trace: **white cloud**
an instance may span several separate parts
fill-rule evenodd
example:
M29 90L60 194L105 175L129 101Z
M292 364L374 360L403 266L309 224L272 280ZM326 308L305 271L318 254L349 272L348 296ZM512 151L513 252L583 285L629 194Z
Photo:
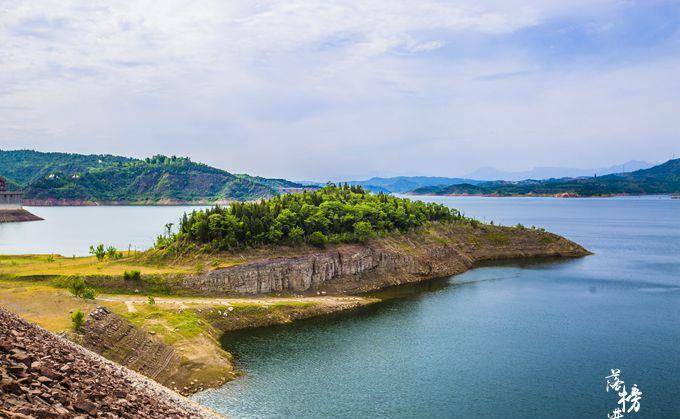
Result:
M146 155L158 152L193 155L231 170L270 175L323 178L380 171L458 174L482 164L500 164L517 150L516 165L532 165L525 153L532 149L533 164L559 163L551 153L570 141L605 150L622 136L633 142L645 134L667 139L676 134L669 110L678 104L673 97L658 100L678 88L670 74L678 71L676 57L660 58L643 66L632 62L623 68L587 68L545 69L536 54L511 40L513 35L561 18L587 22L594 28L611 28L611 21L595 18L627 6L613 0L535 1L522 0L442 1L355 0L351 1L120 1L114 2L72 1L0 2L0 146ZM631 92L631 80L646 87ZM653 102L661 112L650 112ZM627 124L615 122L622 115Z

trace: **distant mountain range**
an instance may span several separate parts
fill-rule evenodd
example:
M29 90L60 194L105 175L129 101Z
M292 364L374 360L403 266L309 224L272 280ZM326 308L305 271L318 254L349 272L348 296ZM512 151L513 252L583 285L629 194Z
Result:
M49 204L81 204L104 203L136 204L208 202L236 200L247 200L273 196L288 189L304 187L299 184L282 179L269 179L241 174L235 174L181 157L154 156L143 160L111 155L86 155L66 153L46 153L30 150L0 151L0 176L6 177L10 189L22 190L28 203Z
M680 193L680 159L675 159L654 167L621 174L610 174L605 176L538 180L525 180L516 182L504 181L493 181L476 184L459 184L444 186L427 186L413 190L412 194L443 195L484 195L501 196L524 195L601 196L624 194L636 195L647 194L673 194Z
M466 175L466 178L490 181L496 180L515 181L530 179L535 179L568 178L599 176L616 173L629 172L649 168L655 165L644 161L632 160L621 164L603 168L589 169L583 169L559 167L536 167L531 170L514 172L504 171L498 170L492 167L482 167Z
M366 180L356 181L347 181L351 185L360 185L371 192L398 193L406 193L419 188L445 186L461 184L477 185L486 181L498 180L505 181L515 181L531 179L537 180L555 178L566 178L587 177L595 175L600 176L615 173L628 172L652 167L653 164L642 161L633 160L622 164L605 168L591 169L581 169L558 167L537 167L529 171L511 172L498 170L492 167L483 167L461 178L451 177L409 176L385 177L374 177ZM308 185L321 185L321 183L302 181L298 183Z
M346 182L352 185L359 185L372 192L399 193L404 193L425 186L436 186L458 184L464 183L475 184L481 183L481 181L470 179L456 178L438 177L416 176L400 176L387 178L375 177L362 181L352 181Z

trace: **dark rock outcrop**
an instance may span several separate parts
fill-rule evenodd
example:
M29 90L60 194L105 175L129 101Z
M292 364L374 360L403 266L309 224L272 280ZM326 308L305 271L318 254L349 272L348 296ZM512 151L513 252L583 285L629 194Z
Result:
M90 351L24 320L0 307L0 417L17 418L37 417L56 418L86 417L171 418L206 418L219 416L162 386L134 372L113 363Z

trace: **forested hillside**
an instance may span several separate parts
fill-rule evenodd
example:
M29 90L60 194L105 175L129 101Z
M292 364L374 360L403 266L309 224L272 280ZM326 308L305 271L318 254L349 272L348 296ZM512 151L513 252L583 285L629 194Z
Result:
M282 189L302 186L282 179L269 179L241 174L237 175L181 157L168 157L160 155L142 160L109 155L84 155L65 153L45 153L29 150L0 151L0 175L7 178L11 187L25 191L25 199L36 202L57 203L104 203L108 202L125 203L211 202L221 200L247 200L278 195Z
M477 185L465 184L452 185L441 187L427 187L415 189L412 193L416 194L447 195L459 195L463 194L508 196L513 195L552 195L567 194L577 196L601 196L625 194L635 195L654 194L671 194L680 193L680 159L675 159L654 167L627 173L593 177L538 180L529 180L517 182L499 181L485 182Z

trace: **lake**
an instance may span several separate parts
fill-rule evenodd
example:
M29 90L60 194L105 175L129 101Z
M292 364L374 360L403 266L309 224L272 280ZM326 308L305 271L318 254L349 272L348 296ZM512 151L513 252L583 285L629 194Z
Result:
M605 417L618 404L616 394L605 392L605 377L612 368L618 368L627 385L637 384L643 393L640 412L625 417L678 417L680 380L677 371L680 361L680 203L665 197L586 199L446 197L429 199L463 210L467 215L508 225L520 224L541 226L583 244L596 254L582 259L543 263L517 263L477 268L458 276L391 291L402 296L362 311L225 336L224 343L246 375L218 389L209 390L194 396L195 400L233 417L463 417L548 417L552 418ZM43 207L28 209L46 221L0 225L0 253L38 253L86 254L90 244L99 241L126 249L129 244L139 249L148 248L167 222L176 222L189 207Z
M167 222L177 224L182 214L202 207L182 206L86 206L82 207L25 207L28 211L43 218L43 221L16 223L0 223L0 254L52 253L67 256L75 255L79 256L88 255L89 246L101 242L107 245L112 245L120 249L135 249L142 250L152 247L156 237L163 232Z
M625 417L679 417L680 399L675 396L680 386L680 216L680 201L663 197L588 199L445 197L427 198L462 210L468 215L509 225L520 223L544 227L578 242L597 254L577 260L482 267L454 277L413 287L402 297L361 312L224 336L224 346L235 354L239 366L247 375L226 385L194 396L195 400L233 417L461 417L543 417L550 418L605 417L617 406L618 396L605 392L605 377L616 367L629 388L635 383L643 393L640 412Z

